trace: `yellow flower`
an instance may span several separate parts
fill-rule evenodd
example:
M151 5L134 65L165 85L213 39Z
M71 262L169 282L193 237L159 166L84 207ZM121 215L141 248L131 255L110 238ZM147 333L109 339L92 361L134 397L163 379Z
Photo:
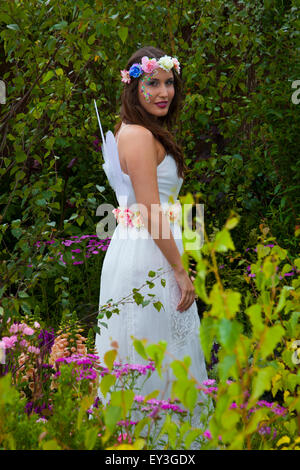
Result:
M288 436L284 436L280 439L279 440L276 445L278 447L283 444L289 444L290 442L290 438Z

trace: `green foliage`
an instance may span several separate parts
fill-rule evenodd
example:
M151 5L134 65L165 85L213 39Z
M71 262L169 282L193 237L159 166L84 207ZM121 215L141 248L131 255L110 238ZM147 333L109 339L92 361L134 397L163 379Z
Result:
M203 297L204 286L200 287L195 283L196 292L208 305L209 309L204 312L200 330L200 337L206 359L210 361L210 354L213 343L216 339L221 348L218 354L217 374L219 386L215 398L216 408L210 423L210 429L216 444L220 434L224 443L228 449L252 448L253 438L260 424L268 422L267 410L259 409L252 414L248 412L266 392L271 392L273 397L277 397L280 390L283 395L283 404L288 414L283 421L284 427L290 430L293 437L298 432L295 427L292 432L289 423L296 419L299 412L299 390L300 380L298 360L293 359L292 346L300 336L299 310L299 278L292 279L291 285L287 285L285 279L287 251L276 245L268 245L270 241L263 230L257 247L257 262L251 265L255 276L252 283L254 295L244 312L250 322L250 331L239 318L241 305L245 304L240 293L224 289L217 267L218 263L220 234L225 233L224 228L213 240L209 241L205 232L206 241L204 254L198 253L202 258L201 266L205 265L205 271L213 271L216 280L208 296ZM231 237L228 231L222 250L231 249ZM201 285L205 285L204 270L200 269ZM235 226L227 221L226 226L231 229ZM233 400L237 407L228 409ZM294 260L295 267L299 265L299 257ZM228 388L228 379L233 382Z
M0 244L0 333L3 337L8 318L19 319L25 316L56 328L73 325L75 335L77 320L84 318L87 330L95 321L119 313L118 305L107 304L98 314L99 277L105 249L90 257L87 248L80 245L80 269L72 262L71 241L87 233L95 233L97 206L103 202L116 203L115 197L105 178L98 146L99 130L92 102L96 98L104 130L113 129L118 114L122 87L119 72L133 52L144 44L163 46L168 54L177 56L181 62L184 93L183 107L174 132L190 169L182 186L183 204L196 201L205 205L206 237L202 250L187 250L183 261L195 260L197 274L194 284L198 296L205 306L200 331L200 340L208 363L215 340L220 346L216 375L218 388L213 396L215 409L209 425L212 441L203 438L204 423L195 428L187 418L176 427L172 417L167 416L160 431L155 433L153 419L144 416L132 434L133 442L118 442L121 449L153 448L156 438L166 438L168 448L188 448L196 440L205 448L297 448L299 444L299 339L299 279L285 276L300 269L297 247L299 200L299 114L292 100L293 84L300 77L299 46L299 1L270 0L262 2L200 1L162 2L155 0L150 4L144 0L115 2L93 0L73 2L39 2L14 0L0 3L0 50L2 77L6 85L6 104L0 104L0 185ZM25 401L11 385L9 374L0 380L0 447L7 449L101 449L116 445L117 421L131 414L132 389L119 390L112 372L114 352L107 356L108 373L101 381L100 388L104 396L112 395L112 403L106 408L100 408L92 420L85 413L91 402L88 388L72 388L71 368L63 367L53 404L55 411L46 425L24 414ZM198 399L198 386L189 374L189 359L170 364L175 377L172 392L192 415ZM167 345L148 345L133 339L137 351L143 359L152 358L160 375ZM267 392L289 411L285 416L276 415L266 408L249 411ZM279 439L276 444L257 431L266 424L277 430ZM150 301L135 288L132 293L133 301L144 308ZM149 271L148 289L154 286L154 272ZM154 298L154 306L159 312L163 304ZM184 243L188 241L191 230L182 235ZM93 350L91 332L87 351ZM250 267L252 278L244 271Z
M287 246L295 255L296 245L293 236L297 226L299 179L298 148L299 115L291 98L293 92L292 83L299 78L300 69L297 44L299 6L296 1L245 2L219 1L209 2L189 1L163 3L155 0L150 5L143 0L112 3L107 1L51 2L37 5L31 0L24 2L14 0L0 5L0 54L2 61L2 79L6 85L6 103L1 105L0 127L1 131L0 151L2 160L0 171L1 187L0 205L1 277L0 296L8 316L36 312L48 323L58 325L63 317L75 311L80 318L84 310L94 322L97 308L98 286L94 281L100 274L103 252L84 261L80 269L72 264L72 254L58 241L87 233L95 233L96 209L100 202L116 203L115 196L108 184L101 166L102 160L95 138L99 138L98 126L92 103L96 97L104 129L112 129L118 113L122 88L119 72L132 52L144 44L165 45L166 53L178 56L181 63L184 88L183 108L175 130L176 138L182 145L189 170L181 191L197 193L205 206L207 230L211 237L222 226L231 208L241 217L239 234L233 237L231 247L236 246L240 250L253 245L257 226L265 219L280 244ZM227 243L227 228L215 239L217 251L222 252ZM35 242L53 240L58 240L47 247L36 248ZM59 258L60 253L66 262L52 263L48 256ZM26 299L19 296L21 291L29 294Z

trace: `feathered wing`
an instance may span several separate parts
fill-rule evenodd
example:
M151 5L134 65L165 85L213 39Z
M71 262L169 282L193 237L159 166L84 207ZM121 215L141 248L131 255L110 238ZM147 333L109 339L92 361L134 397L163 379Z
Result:
M106 134L105 147L108 156L110 177L111 177L111 184L113 188L116 193L117 198L120 203L121 197L126 195L126 189L124 181L124 176L121 169L118 151L116 140L113 133L109 130Z
M94 103L98 121L102 139L102 153L104 161L102 167L112 188L115 192L120 205L125 203L123 199L126 195L126 189L124 181L124 176L121 169L117 146L115 138L111 131L106 132L106 140L103 133L103 132L99 115L95 99Z

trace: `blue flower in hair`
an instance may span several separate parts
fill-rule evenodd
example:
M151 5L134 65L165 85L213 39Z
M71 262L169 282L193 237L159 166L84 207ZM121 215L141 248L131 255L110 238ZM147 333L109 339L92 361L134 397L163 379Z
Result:
M143 70L140 64L136 63L132 65L129 70L129 75L135 78L139 77L143 72Z

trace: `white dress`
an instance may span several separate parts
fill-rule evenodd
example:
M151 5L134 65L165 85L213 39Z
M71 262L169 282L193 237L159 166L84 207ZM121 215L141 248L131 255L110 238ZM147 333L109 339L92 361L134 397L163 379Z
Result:
M131 302L118 306L120 314L113 314L108 320L105 316L101 321L107 323L108 329L98 324L102 333L96 335L96 348L101 362L106 351L112 349L112 340L118 343L118 361L131 364L146 364L136 351L132 342L132 336L139 339L146 339L148 344L157 343L161 340L167 341L167 353L165 357L165 364L175 359L182 359L186 356L190 356L192 361L190 371L200 384L207 379L207 375L204 357L200 344L199 333L200 320L195 300L188 310L181 312L176 310L181 297L180 289L175 279L173 269L145 227L139 230L134 227L127 228L117 223L103 262L101 275L99 307L103 306L110 298L115 302L132 293L132 288L138 288L152 279L148 275L149 271L154 271L158 274L164 272L159 278L154 281L155 287L150 289L147 283L139 292L144 296L144 300L152 299L146 293L155 294L155 299L160 301L164 305L159 311L154 307L152 301L146 306L137 305L131 297ZM177 174L176 162L169 153L157 167L157 178L161 205L168 204L171 195L176 202L183 180ZM160 395L156 398L165 400L170 397L171 387L170 379L172 378L171 369L167 367L162 378L155 371L139 393L145 395L154 390L160 390ZM179 253L183 254L182 232L179 223L169 222ZM129 175L122 172L126 194L128 198L128 207L136 201L134 190ZM161 278L165 279L165 288L161 282ZM157 271L158 267L163 270Z

